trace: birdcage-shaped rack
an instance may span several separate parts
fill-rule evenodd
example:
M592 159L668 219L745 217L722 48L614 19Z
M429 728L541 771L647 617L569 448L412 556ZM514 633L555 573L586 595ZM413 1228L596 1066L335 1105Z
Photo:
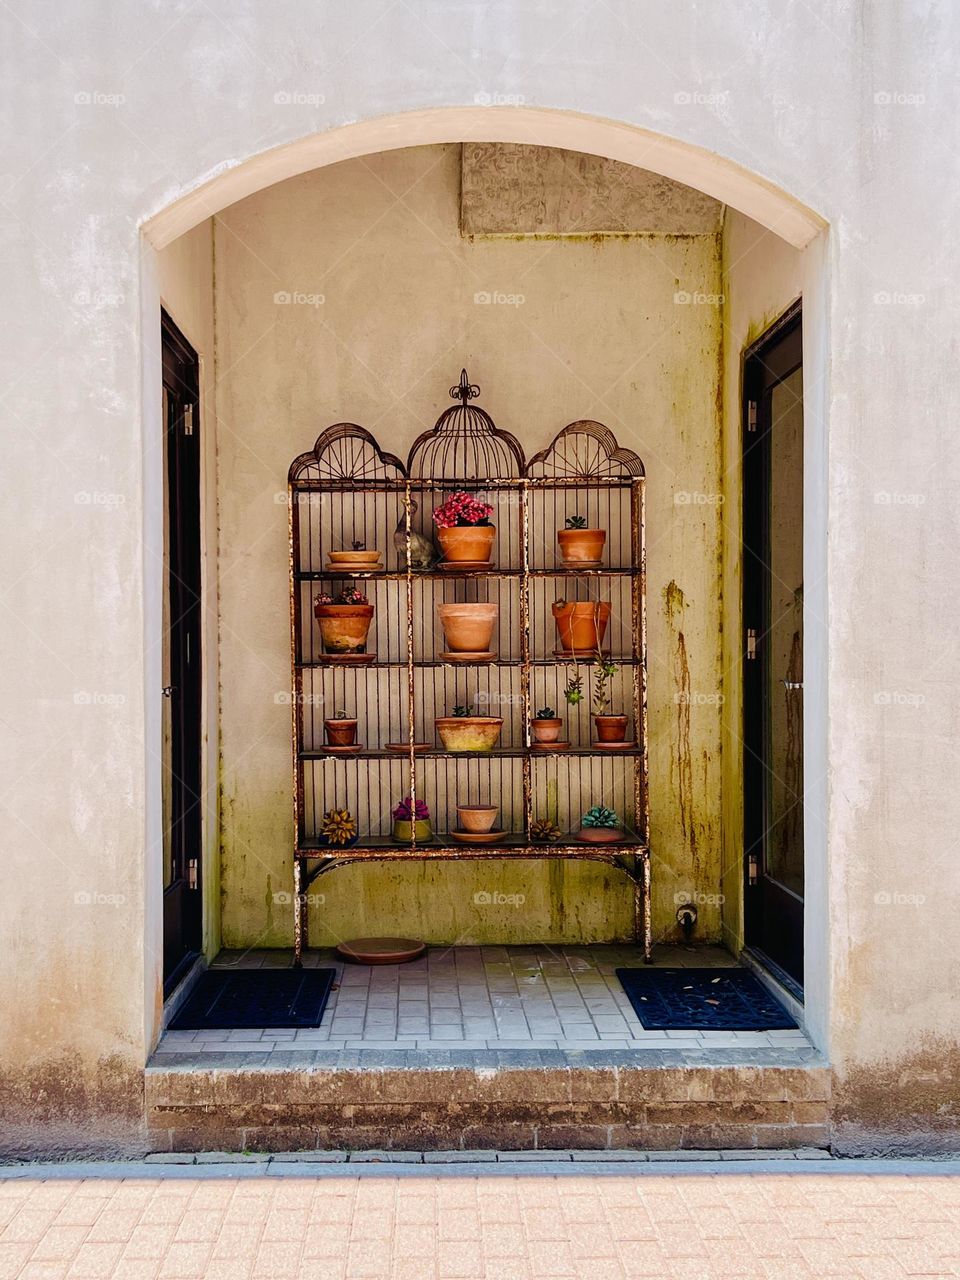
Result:
M289 469L293 743L295 952L297 964L307 943L307 892L315 878L345 864L374 861L556 858L600 861L622 869L633 883L635 936L649 961L651 950L647 732L643 464L600 423L580 420L563 428L546 449L527 460L519 442L472 402L480 392L463 373L451 393L456 402L412 446L406 463L382 448L371 433L354 423L332 425ZM433 514L457 490L477 495L492 508L493 545L488 561L439 558ZM438 605L495 604L494 635L483 652L452 651L439 620ZM503 722L493 749L462 751L445 747L434 726L457 708ZM609 605L602 643L570 649L553 616L553 603ZM591 692L602 665L607 696L628 715L629 735L612 744L591 737ZM599 559L571 562L560 555L557 535L570 516L607 535ZM477 841L457 830L457 805L495 805L500 825ZM402 797L428 802L433 826L425 838L413 822L402 840L395 837L393 809ZM536 711L549 707L563 720L562 738L537 742ZM581 817L590 809L616 813L619 823L585 828ZM357 590L365 603L331 609L323 601ZM338 712L349 732L337 735Z

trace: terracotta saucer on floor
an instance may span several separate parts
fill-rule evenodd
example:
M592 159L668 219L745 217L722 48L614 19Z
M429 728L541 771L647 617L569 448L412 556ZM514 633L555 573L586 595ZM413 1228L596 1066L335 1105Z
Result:
M351 963L370 965L385 965L406 963L420 958L426 951L426 944L418 940L384 937L368 937L341 942L335 949L339 957Z

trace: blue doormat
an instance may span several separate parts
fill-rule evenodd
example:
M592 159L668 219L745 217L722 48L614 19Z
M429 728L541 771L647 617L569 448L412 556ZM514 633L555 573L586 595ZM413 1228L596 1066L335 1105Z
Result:
M643 1027L649 1030L732 1030L755 1031L796 1028L796 1022L752 972L743 968L619 968L616 973Z
M242 1029L255 1028L307 1028L319 1026L336 974L335 969L210 969L203 973L169 1025L170 1030Z

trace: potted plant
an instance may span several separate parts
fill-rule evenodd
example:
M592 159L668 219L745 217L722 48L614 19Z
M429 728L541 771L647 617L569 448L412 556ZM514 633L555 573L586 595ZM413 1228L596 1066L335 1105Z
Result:
M451 717L438 717L435 722L438 734L445 749L452 752L488 752L492 751L500 735L504 719L497 717L472 715L468 706L456 706Z
M594 677L591 709L596 729L598 745L625 743L628 717L622 714L608 714L607 709L611 700L609 688L610 682L620 669L616 664L598 655Z
M616 813L602 805L597 805L590 808L582 817L582 825L578 832L578 839L591 843L608 843L622 841L626 836Z
M319 622L324 651L330 654L351 654L364 652L368 632L375 608L358 588L343 589L336 597L322 592L315 597L315 615Z
M460 805L456 806L461 831L471 833L485 833L491 831L498 812L498 805Z
M488 653L492 635L498 617L499 607L497 603L439 603L437 610L449 650L455 652Z
M456 491L439 507L433 511L433 520L437 530L437 536L446 561L482 565L489 561L496 530L489 520L494 510L491 505L464 491Z
M357 839L357 832L356 823L349 810L343 809L329 809L324 815L319 837L321 843L334 847L347 847L356 843Z
M405 796L392 811L393 824L392 839L400 843L410 843L414 841L419 844L428 841L432 838L432 827L429 808L425 802L419 798L414 802L410 796Z
M324 726L327 736L328 744L334 746L346 746L353 745L356 740L358 722L356 718L348 717L346 711L337 710L333 718L324 719Z
M328 559L331 567L334 571L345 572L371 572L380 568L380 552L375 548L369 551L362 540L352 541L352 550L332 550L328 552Z
M595 568L601 565L606 536L606 530L587 528L586 519L579 515L573 515L566 518L564 529L556 531L563 565L574 568Z
M562 726L562 720L556 716L555 710L551 707L545 707L537 710L535 717L531 721L531 728L535 742L542 743L554 743L558 741Z
M567 601L560 599L551 606L555 618L561 649L566 653L592 654L601 650L611 611L611 604L599 601Z

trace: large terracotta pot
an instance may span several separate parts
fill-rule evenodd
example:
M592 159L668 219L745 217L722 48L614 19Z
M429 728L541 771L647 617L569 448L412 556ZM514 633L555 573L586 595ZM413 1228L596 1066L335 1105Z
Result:
M460 561L484 562L489 560L497 529L491 525L468 525L445 528L438 528L436 532L445 560L449 562Z
M472 833L484 833L492 830L498 811L498 806L492 805L457 805L457 811L461 830Z
M606 536L606 531L601 529L561 529L557 533L563 565L573 567L597 567L601 565Z
M627 715L594 715L598 742L617 743L625 741L628 719Z
M335 718L324 720L324 726L327 734L328 744L335 746L342 746L353 745L356 740L358 723L357 719Z
M564 651L588 654L601 650L612 606L606 602L555 602L552 607L561 647Z
M374 605L368 604L315 604L315 615L319 622L324 649L328 653L358 653L364 651L368 632L374 613Z
M503 722L503 718L478 716L466 717L441 717L436 719L436 729L445 749L452 752L491 752L500 736Z
M414 836L414 827L417 844L424 843L432 839L432 825L430 819L421 819L414 822L410 820L397 819L393 822L392 839L399 843L412 843Z
M482 653L488 651L499 610L496 603L443 603L436 606L449 651Z

